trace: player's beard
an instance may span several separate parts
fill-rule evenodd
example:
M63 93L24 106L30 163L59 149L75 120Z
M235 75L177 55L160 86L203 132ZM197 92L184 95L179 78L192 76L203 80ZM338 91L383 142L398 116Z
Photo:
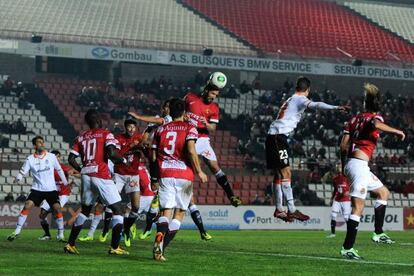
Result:
M41 154L45 149L44 146L41 146L37 148L36 151L37 154Z

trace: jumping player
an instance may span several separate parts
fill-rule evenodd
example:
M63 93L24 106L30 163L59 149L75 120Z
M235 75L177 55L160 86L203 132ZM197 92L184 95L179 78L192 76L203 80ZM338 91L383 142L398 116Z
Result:
M65 187L68 183L66 177L55 155L46 151L44 144L44 140L42 136L37 136L32 139L32 143L34 147L35 153L31 155L27 158L15 179L13 183L18 183L30 172L33 178L33 182L31 191L19 216L15 231L6 238L10 241L15 240L19 235L30 211L35 206L39 206L45 199L49 206L52 206L58 228L58 235L59 237L63 236L64 227L63 222L63 217L55 180L54 175L55 169Z
M217 125L219 122L219 106L213 101L219 96L219 89L214 78L217 76L214 72L210 77L201 95L189 92L184 98L186 105L186 115L188 118L190 123L197 127L199 135L196 145L197 154L202 156L204 161L211 172L215 175L217 182L224 190L231 204L236 207L242 204L240 198L235 195L226 175L219 166L216 155L210 143L209 133L216 131Z
M81 211L76 218L70 234L68 244L64 247L64 251L71 254L79 254L77 249L75 243L84 223L87 219L94 204L99 196L103 204L112 210L113 214L112 221L112 238L111 247L107 253L121 255L129 253L119 247L120 236L123 228L123 222L121 198L115 184L112 180L108 165L108 157L116 164L121 163L128 164L128 161L119 154L117 150L119 147L118 142L111 132L102 128L102 121L99 113L94 109L89 109L85 116L85 120L90 129L83 132L76 138L71 152L69 156L69 164L81 173L82 197L82 204ZM83 166L81 167L75 159L80 156L81 157Z
M308 99L311 83L309 79L305 77L299 77L297 80L295 93L282 104L276 119L270 125L266 139L266 150L267 168L273 170L274 174L273 185L273 192L276 208L274 213L274 217L279 218L285 221L290 222L296 219L302 221L308 221L310 217L302 213L295 207L291 183L291 171L289 161L290 150L287 140L289 134L293 132L306 109L309 108L315 110L333 110L346 111L350 107L340 106L335 106L320 102L314 102ZM283 200L283 195L287 202L288 212L285 211L282 204Z
M347 231L345 240L342 249L340 253L343 257L351 259L361 259L361 257L353 247L355 242L361 216L363 212L365 200L369 190L378 196L374 207L375 217L375 231L372 236L373 242L390 244L395 242L390 237L383 232L383 227L389 190L383 184L370 170L368 163L372 155L381 131L396 135L402 140L406 139L403 131L391 127L384 123L383 117L379 114L381 102L381 97L379 89L373 84L366 83L364 86L364 111L355 116L345 125L344 132L340 146L341 152L341 160L343 171L351 183L350 192L352 207L352 211L347 223Z
M41 225L44 231L44 235L41 237L39 237L39 240L50 240L51 238L49 227L49 224L47 220L47 216L52 211L47 201L43 201L40 207L41 211L39 215ZM71 193L71 189L70 185L63 185L63 183L59 176L58 172L55 169L54 176L57 187L59 199L62 209L68 201ZM55 155L64 173L67 180L69 179L69 176L80 176L80 174L74 170L72 168L61 163L61 153L57 150L50 152ZM56 236L58 241L64 241L64 234L63 232Z
M334 189L332 193L331 202L332 209L331 212L331 233L326 238L333 238L337 235L335 233L336 225L336 218L340 213L347 222L350 215L351 209L351 204L349 192L349 182L347 178L342 174L341 167L337 166L338 173L333 179L333 183Z
M159 197L161 213L157 223L157 232L154 243L153 254L154 259L158 261L165 261L164 254L164 250L174 237L179 229L192 197L193 191L192 182L194 178L194 172L198 175L203 184L208 180L201 168L195 148L195 144L198 136L197 129L190 124L184 121L185 103L179 99L174 99L170 101L170 114L173 120L172 122L158 128L156 132L153 144L153 155L152 162L157 162L160 182L159 193ZM173 208L175 211L173 215ZM170 223L170 216L172 219Z

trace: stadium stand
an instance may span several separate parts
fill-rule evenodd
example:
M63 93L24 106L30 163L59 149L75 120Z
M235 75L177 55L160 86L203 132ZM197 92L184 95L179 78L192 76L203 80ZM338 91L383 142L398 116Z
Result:
M43 36L44 41L53 41L141 48L181 50L201 52L205 46L214 49L214 53L222 53L244 55L256 55L252 49L183 7L175 1L165 0L139 0L133 1L123 0L115 1L105 0L77 1L73 0L65 1L43 0L39 1L31 0L18 0L13 2L7 1L0 1L0 35L4 38L30 39L32 32Z
M299 57L322 57L341 58L346 57L336 48L338 47L355 57L367 60L396 60L387 53L397 54L403 61L414 61L414 51L413 47L393 34L384 30L332 1L310 0L269 0L259 1L237 0L222 1L218 0L182 0L184 5L216 22L221 26L267 53L287 55Z
M384 28L389 30L397 34L412 43L414 43L414 24L413 20L411 20L414 16L414 8L411 6L403 6L380 3L347 2L345 2L344 5L379 25Z

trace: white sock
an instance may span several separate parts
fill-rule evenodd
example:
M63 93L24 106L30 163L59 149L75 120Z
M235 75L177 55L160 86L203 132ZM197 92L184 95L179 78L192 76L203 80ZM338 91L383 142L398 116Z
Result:
M179 220L175 219L173 219L169 225L169 231L178 231L180 229L181 223Z
M375 203L374 208L377 208L382 205L387 205L387 201L385 200L376 200Z
M23 226L24 226L25 222L27 218L27 215L20 214L18 218L17 224L16 225L15 234L20 234L21 231Z
M63 237L64 229L64 222L63 217L59 217L61 218L56 218L56 222L58 230L58 235L59 237Z
M291 183L290 179L282 179L281 185L282 187L283 193L285 197L287 204L289 212L292 213L296 211L296 208L294 203L293 192L291 187Z
M83 213L79 213L74 223L74 225L75 227L83 225L86 220L87 220L87 218Z
M274 200L276 208L279 211L284 211L283 204L283 198L282 185L279 183L273 183Z
M123 222L123 216L119 215L114 215L112 218L112 227L113 229L116 225L121 224L122 226Z
M87 235L89 236L87 237L93 237L94 235L94 233L97 227L102 219L102 214L98 214L100 215L95 215L91 223L90 228Z
M215 175L216 179L217 178L221 177L225 175L225 173L220 169Z
M193 204L189 206L189 210L191 214L192 213L198 210L197 206L194 204Z

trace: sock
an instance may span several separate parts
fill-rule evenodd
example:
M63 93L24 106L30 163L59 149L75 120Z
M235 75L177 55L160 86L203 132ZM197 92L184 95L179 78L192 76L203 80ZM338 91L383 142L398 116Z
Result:
M23 226L24 226L26 220L29 213L29 210L22 210L19 216L18 217L17 223L16 225L15 234L20 234L21 231Z
M331 234L335 234L336 222L335 220L331 220Z
M347 231L345 240L343 244L344 249L352 249L355 242L359 224L360 220L360 216L354 215L350 215L349 219L347 222Z
M146 225L144 231L144 233L151 230L152 226L153 223L155 218L157 215L157 213L149 212L147 212L146 217Z
M58 237L63 237L64 231L64 222L62 213L58 213L56 216L56 222L58 230Z
M105 236L109 231L110 223L112 219L113 214L111 213L113 212L107 212L107 210L105 210L104 221L103 229L102 232L102 236Z
M72 227L68 241L68 243L72 246L74 246L77 238L81 230L84 223L87 219L87 217L82 213L80 213L77 217Z
M223 171L221 170L219 170L215 175L217 181L220 186L222 187L226 194L229 199L234 195L232 188L229 183L227 177Z
M386 211L387 201L381 200L376 200L374 208L375 220L374 226L375 228L375 233L378 234L384 233L383 232L383 227L385 216Z
M93 237L94 235L94 233L102 218L102 214L100 213L95 213L94 218L93 218L87 235L89 236L87 237Z
M120 215L113 215L112 220L113 227L112 228L112 236L111 247L114 249L118 248L121 236L121 234L123 227L123 217Z
M157 226L157 232L159 232L163 233L165 237L165 235L168 231L169 227L169 221L167 217L163 216L162 216L158 219Z
M191 205L189 208L191 215L193 221L199 230L200 234L205 234L206 232L204 228L204 227L200 211L198 210L196 205L194 204L195 205Z
M45 233L45 236L49 236L49 237L51 236L49 228L49 226L47 218L43 218L45 219L41 219L40 223Z
M168 245L173 239L180 228L181 224L181 223L179 220L175 219L173 219L169 225L169 228L167 233L164 239L163 249L165 250L165 249Z
M124 219L124 234L128 236L130 235L130 229L131 227L135 222L138 216L138 213L134 211L131 211L128 217L129 218Z
M282 179L281 182L281 184L284 196L285 196L289 212L292 213L296 211L296 208L294 203L293 192L291 187L291 183L290 179Z
M283 195L281 181L280 179L275 179L273 185L273 192L274 202L275 206L278 211L283 211Z

